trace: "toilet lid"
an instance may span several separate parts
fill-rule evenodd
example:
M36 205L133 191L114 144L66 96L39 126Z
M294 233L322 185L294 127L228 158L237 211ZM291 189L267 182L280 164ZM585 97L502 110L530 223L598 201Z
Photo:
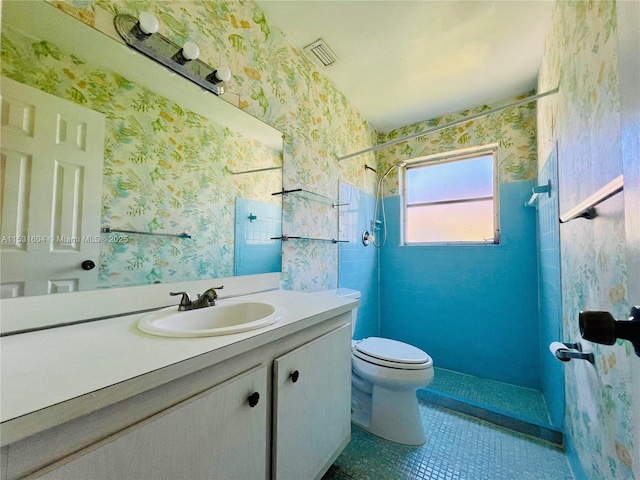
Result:
M391 362L407 364L423 364L431 361L430 356L420 349L402 342L378 337L369 337L358 343L354 348L362 353L372 357Z

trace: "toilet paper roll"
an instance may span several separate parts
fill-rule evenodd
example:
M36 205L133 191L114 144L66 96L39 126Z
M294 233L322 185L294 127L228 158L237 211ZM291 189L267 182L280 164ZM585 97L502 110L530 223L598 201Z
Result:
M557 356L557 352L561 350L569 351L569 348L562 343L560 342L553 342L549 345L549 349L556 359L565 362L569 361L571 359L565 358L560 358Z

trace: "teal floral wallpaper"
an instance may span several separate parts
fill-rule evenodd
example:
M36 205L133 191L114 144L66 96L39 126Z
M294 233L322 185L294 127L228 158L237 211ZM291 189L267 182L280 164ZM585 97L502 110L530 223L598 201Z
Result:
M620 114L618 86L617 30L616 1L568 1L556 3L552 28L546 40L544 60L540 69L539 88L543 90L559 87L559 95L540 101L538 125L539 159L547 158L557 139L558 145L560 215L567 211L622 173ZM565 363L566 430L588 479L640 479L640 438L634 437L634 426L640 422L640 397L633 390L632 375L637 375L638 360L629 342L618 341L613 347L582 341L585 348L594 352L596 361L594 366L584 362ZM626 291L627 273L626 269L623 197L619 194L597 207L599 216L591 221L579 219L561 225L562 302L564 341L580 341L578 315L581 310L607 310L619 319L628 318L630 304Z
M537 177L536 126L536 101L515 107L447 128L388 147L377 152L379 168L385 171L392 164L398 161L414 159L434 154L494 143L499 145L498 156L499 179L500 183L532 180ZM385 134L379 134L379 143L388 142L423 131L429 130L499 106L508 104L528 96L524 95L516 98L507 99L499 104L485 105L403 127ZM392 179L385 186L385 195L397 195L397 174L394 170L388 178Z

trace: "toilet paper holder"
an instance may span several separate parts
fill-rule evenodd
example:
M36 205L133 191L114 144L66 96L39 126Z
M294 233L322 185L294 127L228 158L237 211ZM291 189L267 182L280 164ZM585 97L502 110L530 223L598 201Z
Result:
M562 344L568 349L555 349L555 351L552 350L557 359L566 362L570 361L572 359L578 359L587 360L590 364L595 364L595 358L593 352L583 352L581 342L573 343L563 343ZM549 346L552 348L554 344L553 343Z

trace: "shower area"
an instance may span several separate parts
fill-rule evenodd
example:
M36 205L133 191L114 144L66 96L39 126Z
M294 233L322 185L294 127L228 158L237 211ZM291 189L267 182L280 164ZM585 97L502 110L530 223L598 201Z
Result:
M411 344L427 352L434 360L435 378L428 387L417 392L422 400L473 416L559 446L563 445L564 389L562 365L551 357L546 345L561 338L558 237L552 228L557 228L557 198L545 196L529 207L525 205L538 181L530 180L499 183L501 236L499 245L478 245L404 246L400 244L401 200L397 183L397 168L389 167L378 173L367 167L365 171L377 187L374 194L340 181L339 191L340 201L349 204L339 211L339 237L349 243L339 243L339 286L361 290L362 296L355 339L371 336L382 336ZM552 178L557 166L549 160L540 176ZM365 230L372 237L366 246L362 240ZM382 187L379 179L389 176Z

